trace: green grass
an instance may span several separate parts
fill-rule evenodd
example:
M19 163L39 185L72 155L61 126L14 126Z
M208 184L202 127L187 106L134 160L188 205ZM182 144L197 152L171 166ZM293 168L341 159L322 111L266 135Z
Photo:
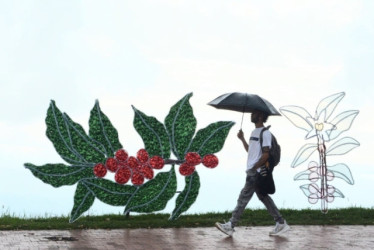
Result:
M169 221L169 214L155 214L131 215L128 217L120 215L83 216L73 223L69 223L69 217L22 218L3 214L0 218L0 230L44 230L53 229L57 230L80 229L109 229L132 228L168 228L191 227L212 227L216 221L228 220L231 215L230 211L222 213L214 213L183 215L178 219L173 221ZM287 209L281 209L280 212L290 225L374 225L374 209L360 208L347 208L343 209L330 209L327 214L322 214L319 210L305 209L301 210ZM239 226L265 226L274 224L273 220L266 210L262 209L251 210L247 209L243 214Z

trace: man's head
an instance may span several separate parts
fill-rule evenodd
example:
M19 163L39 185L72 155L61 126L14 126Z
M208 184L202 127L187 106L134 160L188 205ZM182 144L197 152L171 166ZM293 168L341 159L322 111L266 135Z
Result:
M256 124L257 123L261 122L264 123L267 121L269 115L267 113L257 110L256 110L252 112L251 117L251 122Z

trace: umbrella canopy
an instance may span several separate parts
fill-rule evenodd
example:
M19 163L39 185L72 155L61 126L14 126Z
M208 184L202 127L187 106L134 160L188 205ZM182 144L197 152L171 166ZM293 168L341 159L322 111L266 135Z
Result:
M263 98L257 95L245 93L234 92L232 93L228 93L220 96L208 103L210 105L216 108L221 109L231 110L241 112L243 113L241 123L241 129L242 127L244 113L250 113L257 110L267 113L269 115L281 115L277 110L270 102Z
M220 96L208 103L210 105L216 108L221 109L231 110L246 113L250 113L254 111L254 110L258 110L266 113L269 115L281 115L277 110L270 102L263 98L257 95L245 93L234 92L232 93L228 93Z

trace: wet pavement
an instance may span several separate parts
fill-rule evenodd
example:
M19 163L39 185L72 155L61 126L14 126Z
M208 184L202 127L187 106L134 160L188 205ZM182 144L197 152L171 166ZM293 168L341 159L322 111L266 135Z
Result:
M237 227L233 237L228 237L219 231L215 227L207 228L190 228L146 229L84 230L69 230L21 231L0 231L0 249L96 249L103 250L107 249L156 250L201 249L207 250L212 249L313 249L374 249L374 226L291 226L291 231L287 232L281 236L267 236L272 227L260 227Z

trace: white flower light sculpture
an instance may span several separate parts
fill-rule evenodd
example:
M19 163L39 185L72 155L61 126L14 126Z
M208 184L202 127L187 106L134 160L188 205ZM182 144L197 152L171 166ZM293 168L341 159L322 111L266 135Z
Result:
M335 197L339 197L344 198L343 193L334 186L329 184L335 178L339 178L344 180L349 184L353 185L354 181L349 167L345 163L340 163L333 165L327 165L327 156L338 155L342 155L347 153L360 145L358 141L350 137L344 137L329 145L325 144L334 140L342 133L350 129L353 122L359 112L358 110L353 110L342 112L330 120L331 116L339 103L346 94L342 92L327 97L321 100L318 105L313 118L304 108L297 106L284 106L279 111L297 127L307 132L305 139L317 138L317 143L307 143L300 148L293 161L291 167L297 167L309 159L316 150L319 154L319 163L316 161L310 161L308 165L308 169L297 174L293 180L308 180L312 183L299 186L307 197L310 203L314 204L321 200L321 210L324 214L328 212L328 204L334 201ZM319 179L320 185L316 184Z

